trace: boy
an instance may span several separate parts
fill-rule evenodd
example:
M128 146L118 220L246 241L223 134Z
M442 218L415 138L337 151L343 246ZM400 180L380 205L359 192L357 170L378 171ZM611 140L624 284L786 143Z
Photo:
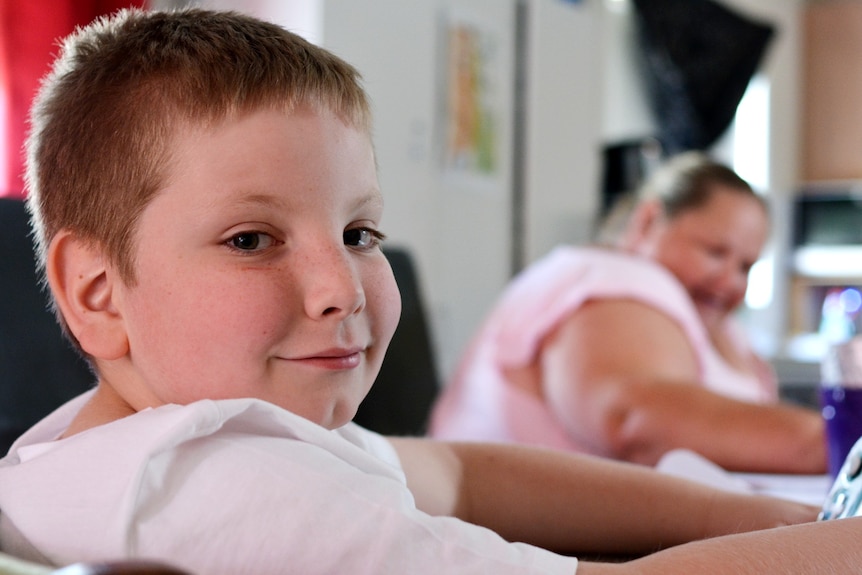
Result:
M277 27L235 14L193 10L173 13L124 12L73 34L35 103L28 152L29 202L42 264L60 320L98 375L97 387L57 410L20 438L0 465L0 504L8 532L20 533L44 559L56 564L133 557L159 559L196 573L574 573L577 560L545 551L640 554L693 539L810 520L814 510L788 502L718 492L627 465L513 447L439 443L418 439L385 439L349 423L378 370L400 313L396 285L379 246L382 203L377 184L369 108L354 68ZM717 540L661 552L640 560L664 573L670 565L711 565L741 542ZM638 569L638 564L580 566L580 573Z

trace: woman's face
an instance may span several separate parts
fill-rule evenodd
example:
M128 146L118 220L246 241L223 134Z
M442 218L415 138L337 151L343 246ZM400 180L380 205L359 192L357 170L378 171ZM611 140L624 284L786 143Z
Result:
M765 209L756 198L717 185L705 205L682 212L672 219L660 217L652 224L634 250L652 258L663 265L675 275L687 290L707 327L715 327L742 303L747 287L749 271L760 255L768 234L768 219Z

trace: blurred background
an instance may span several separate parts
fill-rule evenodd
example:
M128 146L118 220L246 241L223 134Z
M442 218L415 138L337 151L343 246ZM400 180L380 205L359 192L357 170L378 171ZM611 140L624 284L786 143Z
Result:
M667 154L688 149L705 149L733 167L768 199L774 222L769 245L753 271L742 319L758 350L774 362L784 387L811 386L819 377L818 365L827 343L849 337L860 328L862 274L862 69L856 60L862 52L862 1L848 0L211 0L193 4L244 11L276 22L339 54L360 69L376 112L375 142L386 209L383 227L391 245L407 248L417 267L440 374L445 378L500 291L516 272L560 243L588 243L596 220L618 195L633 188ZM97 16L127 5L167 8L191 4L184 1L0 0L0 180L0 196L22 197L21 151L30 99L57 48L57 39Z

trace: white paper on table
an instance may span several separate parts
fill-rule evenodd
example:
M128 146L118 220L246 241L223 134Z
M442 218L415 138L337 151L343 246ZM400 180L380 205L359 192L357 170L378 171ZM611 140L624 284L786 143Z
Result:
M676 449L665 454L654 468L660 472L699 482L717 488L740 493L761 494L774 496L814 505L821 505L824 501L831 485L831 478L827 475L766 474L729 472L706 458L692 451L684 449Z
M685 449L675 449L664 454L655 467L660 472L695 481L717 488L742 493L755 493L754 488L744 480L740 479L716 464L695 452Z

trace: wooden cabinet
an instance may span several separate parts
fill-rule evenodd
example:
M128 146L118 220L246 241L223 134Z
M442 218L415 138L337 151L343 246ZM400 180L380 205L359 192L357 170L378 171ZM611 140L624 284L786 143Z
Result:
M824 0L807 4L803 12L804 32L802 83L803 89L802 156L801 161L803 181L862 179L862 0Z

